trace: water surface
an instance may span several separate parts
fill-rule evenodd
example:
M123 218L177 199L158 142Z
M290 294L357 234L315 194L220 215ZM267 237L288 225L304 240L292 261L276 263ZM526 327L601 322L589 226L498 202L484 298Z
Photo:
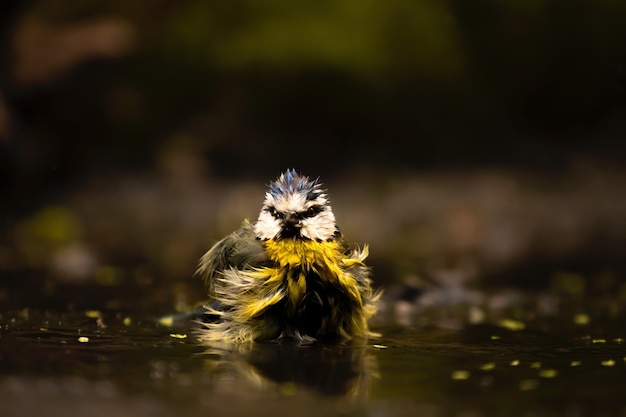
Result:
M618 415L626 412L626 356L624 322L618 318L582 325L563 318L542 319L527 323L512 321L467 325L454 329L443 329L438 326L380 326L382 336L360 346L321 344L302 346L286 343L264 343L233 351L198 345L194 339L192 323L171 329L161 326L152 319L95 311L83 311L66 314L21 311L2 314L0 340L0 414L4 416L40 415L57 416L79 413L90 415L164 415L254 415L457 416L545 416Z

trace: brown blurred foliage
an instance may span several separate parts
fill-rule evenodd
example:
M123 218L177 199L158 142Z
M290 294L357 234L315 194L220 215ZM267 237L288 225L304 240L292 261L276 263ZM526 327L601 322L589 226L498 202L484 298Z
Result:
M13 46L14 50L13 59L13 68L14 80L16 84L30 86L51 81L73 69L77 66L87 61L97 59L117 59L127 54L135 39L134 28L127 22L118 18L100 18L95 20L60 26L53 25L35 16L26 16L17 26L14 33Z

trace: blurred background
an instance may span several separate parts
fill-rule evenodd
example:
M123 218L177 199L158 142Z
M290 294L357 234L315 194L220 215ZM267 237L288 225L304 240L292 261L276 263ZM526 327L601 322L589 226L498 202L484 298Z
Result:
M626 145L626 3L620 0L509 0L380 2L371 0L321 1L109 0L4 0L0 6L0 305L7 309L30 307L60 310L90 308L166 311L181 308L205 297L201 284L191 277L202 253L247 217L254 219L261 206L265 185L291 166L325 182L342 231L352 241L369 244L376 281L393 296L396 287L410 286L420 292L429 285L456 289L512 286L530 291L562 285L573 291L626 292L624 284L626 236Z

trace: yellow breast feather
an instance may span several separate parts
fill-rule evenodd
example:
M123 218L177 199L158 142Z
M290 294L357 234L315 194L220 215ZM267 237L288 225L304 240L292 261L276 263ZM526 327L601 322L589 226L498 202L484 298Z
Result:
M204 324L210 331L203 334L202 338L207 341L239 342L286 337L301 338L296 321L307 313L308 302L326 311L326 318L321 316L317 336L335 336L345 339L371 336L366 322L376 311L377 294L373 292L366 277L367 268L363 262L368 253L367 248L347 255L342 252L340 242L332 241L319 242L315 241L284 240L263 242L269 259L274 262L274 266L244 269L228 268L214 285L215 297L224 304L223 314L227 320Z

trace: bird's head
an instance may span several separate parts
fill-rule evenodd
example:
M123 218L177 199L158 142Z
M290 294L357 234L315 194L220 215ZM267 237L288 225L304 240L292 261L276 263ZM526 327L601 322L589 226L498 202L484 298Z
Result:
M257 237L262 240L285 238L322 241L331 239L338 234L334 216L326 194L318 180L311 180L291 169L280 175L277 180L271 183L266 193L263 207L254 226L254 230Z

